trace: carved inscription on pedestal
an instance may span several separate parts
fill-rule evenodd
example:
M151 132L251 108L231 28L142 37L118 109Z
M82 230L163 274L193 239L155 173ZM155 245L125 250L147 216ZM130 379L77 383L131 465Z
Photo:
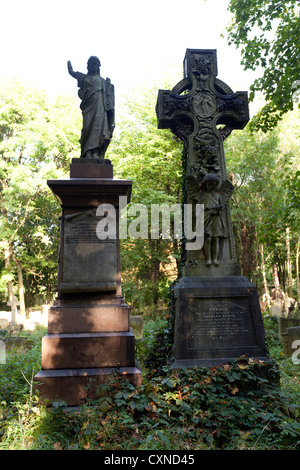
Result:
M66 216L63 221L63 271L62 282L60 286L61 290L65 292L86 291L110 291L116 289L117 275L117 249L116 240L108 238L103 240L98 238L96 229L100 219L93 210L89 210L83 212Z
M72 224L68 229L68 234L65 238L65 242L68 246L68 244L79 244L84 243L91 244L95 244L100 243L96 233L96 229L98 221L96 220L91 220L89 221L83 221ZM107 241L111 243L110 239ZM103 240L104 242L107 240Z
M235 347L249 345L255 343L253 325L250 324L250 318L247 314L249 310L248 299L239 297L238 299L231 298L231 299L222 298L218 299L190 299L189 304L189 312L193 320L190 325L190 343L188 349L192 350L210 347L219 348L235 346Z
M176 301L176 311L174 331L173 363L172 368L177 370L183 367L210 367L220 364L228 363L242 356L262 359L267 357L262 317L260 313L258 296L254 285L242 276L233 276L229 277L204 277L200 278L194 277L186 277L181 279L173 291Z

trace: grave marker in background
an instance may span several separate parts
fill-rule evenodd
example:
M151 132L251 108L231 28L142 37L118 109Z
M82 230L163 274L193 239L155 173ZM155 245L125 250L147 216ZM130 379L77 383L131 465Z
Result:
M13 296L11 301L7 302L7 306L10 306L11 308L11 323L14 324L16 323L17 314L18 314L17 306L21 305L20 304L19 300L18 302L15 296Z

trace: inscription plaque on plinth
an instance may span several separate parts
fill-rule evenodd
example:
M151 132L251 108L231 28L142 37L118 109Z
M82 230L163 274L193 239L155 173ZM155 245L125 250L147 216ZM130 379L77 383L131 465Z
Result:
M195 319L193 331L191 331L191 344L188 350L197 350L200 344L210 347L212 342L217 342L220 348L224 347L228 347L228 341L233 341L237 346L244 347L247 343L252 345L255 340L250 318L246 316L249 309L249 304L248 299L243 298L235 299L220 299L212 298L210 299L191 299L190 304L190 310Z
M82 292L90 292L115 291L117 284L117 250L116 239L100 239L97 235L97 226L101 220L96 214L96 210L90 210L65 216L63 222L63 241L61 257L63 261L62 266L62 279L59 288L61 293Z
M196 277L182 278L175 289L176 309L174 352L175 360L172 365L173 369L184 367L210 367L233 360L241 356L254 357L261 360L266 359L267 353L265 346L264 330L259 308L259 304L256 290L253 284L243 277L228 276L214 279L206 277L200 279Z

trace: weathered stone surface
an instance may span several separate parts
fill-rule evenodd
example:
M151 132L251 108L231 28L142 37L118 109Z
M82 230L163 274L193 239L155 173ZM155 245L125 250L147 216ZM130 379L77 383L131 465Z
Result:
M0 329L6 329L9 325L10 321L9 323L9 320L4 318L0 318Z
M116 291L118 270L117 261L117 243L116 239L110 239L102 240L98 238L96 230L100 219L96 214L96 209L65 215L63 221L63 251L62 278L60 284L60 293L81 292L87 292Z
M52 334L59 333L78 333L86 331L95 332L102 332L129 331L129 308L127 305L121 306L104 305L92 306L88 305L83 307L79 305L78 306L68 307L53 307L49 310L48 321L48 333Z
M104 160L96 159L77 158L73 158L70 167L70 178L113 178L113 165L111 165L109 160L105 159Z
M134 316L130 316L130 327L134 333L136 338L142 338L143 336L143 316L141 315L132 315Z
M31 349L34 341L27 338L16 336L8 336L0 339L5 343L6 348L6 352L12 351L12 350L20 348L26 348Z
M118 234L119 196L126 196L129 201L132 182L127 180L117 180L105 178L72 178L64 180L49 180L48 184L61 204L63 211L61 218L58 287L58 294L82 292L113 292L120 293L121 280L120 267L120 251ZM116 238L111 237L104 239L100 239L96 230L103 217L97 215L97 208L103 204L108 204L112 208L110 218L115 216L116 230ZM89 166L81 163L80 167Z
M91 368L100 367L119 367L134 366L134 336L132 332L111 332L109 333L81 333L49 334L42 338L42 369L67 369L87 367Z
M300 317L280 317L279 320L279 330L280 334L286 333L287 328L298 326L300 326Z
M119 202L119 196L126 196L129 202L131 193L132 183L130 180L124 180L105 178L95 178L74 178L53 180L49 180L46 182L62 206L64 212L69 213L73 213L74 211L85 210L91 208L96 208L103 203L108 203L114 205L117 209Z
M281 340L283 344L284 354L285 358L290 358L295 351L292 347L294 341L300 340L300 318L296 317L290 317L286 318L281 316L279 319L279 329Z
M91 56L88 60L87 67L88 71L87 74L74 71L70 61L68 61L68 70L71 76L77 80L77 84L79 88L78 95L82 101L80 107L82 111L83 123L80 140L81 146L81 158L104 158L106 150L109 144L113 134L115 123L114 114L114 88L109 78L103 79L100 75L100 62L99 58L95 56Z
M255 286L242 276L232 276L219 278L201 277L189 277L181 279L175 289L174 293L176 300L176 310L174 356L175 360L172 365L173 370L182 367L209 367L220 364L225 363L244 355L262 360L268 357L265 345L264 329L259 304L258 297Z
M283 310L281 306L274 305L270 307L269 311L271 316L281 317L282 315Z
M42 403L44 402L50 405L57 400L64 400L70 406L77 406L83 404L88 399L92 401L97 400L101 394L100 385L110 382L113 376L116 372L116 368L82 368L80 369L42 370L34 378L39 390L39 396ZM141 372L135 367L118 367L119 377L129 380L135 387L139 387L142 382Z
M286 347L284 351L285 355L286 358L293 357L294 354L296 354L296 359L299 365L300 363L300 326L293 326L295 327L291 327L287 328L287 338Z
M217 63L216 50L209 50L187 49L184 61L184 79L177 84L172 90L159 90L156 109L159 128L170 128L175 135L182 140L186 149L186 159L184 163L186 204L194 205L203 203L205 207L204 247L199 250L186 250L183 265L183 276L216 275L240 275L240 267L236 261L236 257L229 201L233 188L227 177L223 140L230 134L233 129L241 129L246 125L249 119L247 92L233 92L230 87L217 78ZM207 189L204 184L208 175L214 176L219 182L214 191L219 195L209 198ZM217 218L223 228L216 233L211 233L211 226L217 227ZM213 256L216 262L211 264L208 271L207 266L210 256L210 251L214 251ZM216 126L220 124L225 124L222 128ZM210 223L209 218L214 220ZM212 216L208 217L214 211Z

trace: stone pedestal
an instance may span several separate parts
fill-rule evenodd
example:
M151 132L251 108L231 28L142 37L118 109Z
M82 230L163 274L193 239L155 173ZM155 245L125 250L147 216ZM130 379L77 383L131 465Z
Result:
M221 364L225 364L244 355L255 359L266 360L268 355L265 345L264 329L256 287L244 277L240 276L208 277L183 277L175 288L176 310L175 323L174 360L172 364L172 369L177 370L184 367L190 368L195 367L211 367Z
M58 278L58 295L48 314L48 334L42 339L42 369L34 378L42 401L47 399L49 403L60 399L66 401L69 406L78 406L88 398L93 401L98 397L97 388L111 377L112 373L118 371L136 386L141 385L141 374L135 365L134 343L135 339L129 324L129 308L122 295L121 284L119 229L119 196L126 196L129 203L131 188L131 181L113 179L113 168L109 161L77 159L73 159L70 168L70 178L62 180L49 180L47 183L62 206ZM102 221L103 226L115 227L115 231L109 233L108 237L103 236L104 230L99 238L98 228ZM96 211L100 205L102 210Z

